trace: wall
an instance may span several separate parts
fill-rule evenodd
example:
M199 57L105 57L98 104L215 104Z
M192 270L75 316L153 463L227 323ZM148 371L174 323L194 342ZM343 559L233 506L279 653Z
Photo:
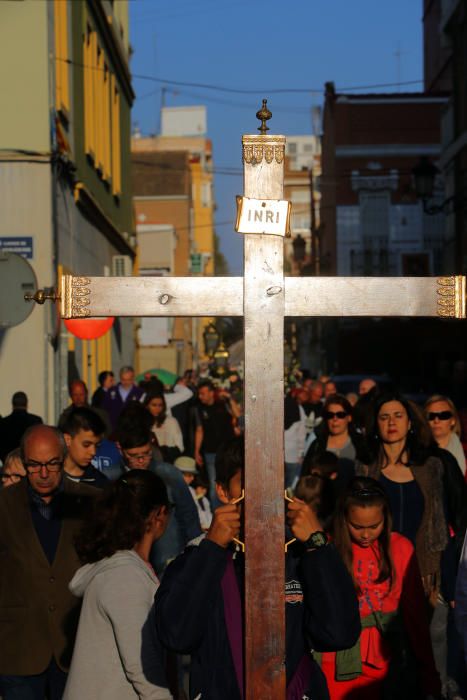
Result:
M0 116L0 149L48 152L50 148L49 129L49 103L48 80L49 67L48 50L48 3L44 0L25 0L21 2L1 2L0 39L0 81L2 93Z
M54 419L54 404L53 379L49 382L53 369L53 355L48 336L54 334L56 326L55 306L48 304L42 307L35 307L26 322L5 331L0 341L0 373L2 388L0 395L0 414L5 415L11 411L10 398L15 391L24 390L30 399L30 410L42 416L45 421ZM33 236L33 259L29 261L34 269L39 287L53 286L55 282L51 229L51 184L50 169L47 164L4 164L0 162L0 236Z

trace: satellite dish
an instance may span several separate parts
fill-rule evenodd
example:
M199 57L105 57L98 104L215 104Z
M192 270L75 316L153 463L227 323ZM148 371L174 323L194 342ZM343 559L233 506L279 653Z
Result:
M34 270L27 260L18 254L0 251L0 328L7 328L18 325L27 319L33 310L33 305L26 303L24 299L25 293L32 292L37 288L37 282Z

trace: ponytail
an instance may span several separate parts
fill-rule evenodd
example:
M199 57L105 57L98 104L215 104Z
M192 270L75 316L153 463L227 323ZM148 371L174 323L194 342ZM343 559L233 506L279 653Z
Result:
M113 555L116 551L132 549L136 543L140 541L145 532L147 517L160 506L168 506L167 490L162 480L154 474L146 470L131 470L106 487L100 496L96 498L91 516L85 524L76 539L75 548L82 563L92 563Z

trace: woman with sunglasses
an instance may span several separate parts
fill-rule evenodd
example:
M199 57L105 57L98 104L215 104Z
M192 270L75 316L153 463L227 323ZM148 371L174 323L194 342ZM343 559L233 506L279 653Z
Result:
M93 512L76 541L76 550L83 564L70 583L70 591L83 600L78 630L64 700L79 700L94 698L101 700L129 700L137 698L148 700L171 700L172 696L165 680L163 654L153 630L155 625L153 602L159 582L149 562L149 556L152 545L165 531L169 514L169 505L166 487L158 476L146 470L138 469L129 471L107 487L96 501Z
M466 472L466 463L465 454L459 438L461 433L459 416L452 400L445 396L439 395L432 395L426 402L424 408L427 419L434 439L440 447L451 453L456 459L464 476Z
M323 410L323 421L316 438L311 444L306 453L303 462L302 476L308 475L307 467L313 459L327 451L335 454L340 459L340 466L345 465L349 469L357 457L363 458L364 439L355 431L352 420L352 406L345 396L338 394L334 394L326 399ZM346 481L354 475L352 468Z

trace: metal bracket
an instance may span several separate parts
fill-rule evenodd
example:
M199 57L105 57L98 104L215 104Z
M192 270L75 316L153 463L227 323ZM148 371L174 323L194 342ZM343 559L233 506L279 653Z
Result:
M233 505L238 503L244 500L245 494L244 489L242 489L242 491L241 496L237 498L230 501L230 504ZM233 538L233 540L236 544L240 546L242 552L245 552L245 543L240 540L236 538Z
M285 543L284 548L286 554L288 550L288 547L296 541L295 537ZM285 500L288 502L293 502L293 498L290 498L288 495L287 490L285 490L284 495Z

